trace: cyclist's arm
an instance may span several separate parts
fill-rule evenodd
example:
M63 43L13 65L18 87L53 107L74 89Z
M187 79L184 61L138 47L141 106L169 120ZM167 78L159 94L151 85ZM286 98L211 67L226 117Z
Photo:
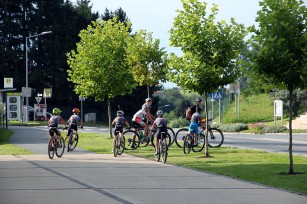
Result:
M131 127L128 121L125 119L125 123L128 128L132 128Z
M61 118L60 121L65 127L66 125L66 124L63 118Z

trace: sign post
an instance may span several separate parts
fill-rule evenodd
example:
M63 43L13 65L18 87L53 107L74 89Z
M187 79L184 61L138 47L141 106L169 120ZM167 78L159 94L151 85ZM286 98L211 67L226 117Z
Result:
M283 101L279 100L275 100L274 103L274 125L276 125L276 119L277 117L281 117L281 126L283 123Z
M217 100L218 98L219 102L219 123L221 123L221 99L223 99L223 93L221 88L220 88L215 92L211 93L210 95L212 99Z

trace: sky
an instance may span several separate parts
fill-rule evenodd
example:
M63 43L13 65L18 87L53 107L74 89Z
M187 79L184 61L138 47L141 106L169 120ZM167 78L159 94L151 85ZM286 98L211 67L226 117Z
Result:
M180 49L169 47L169 30L173 27L174 17L177 16L176 9L182 9L182 5L181 0L91 0L92 8L93 13L97 11L101 14L103 14L106 8L110 11L114 11L121 7L132 23L132 32L142 29L148 32L152 32L155 39L160 39L160 44L162 48L163 46L168 53L173 52L177 53ZM257 11L261 9L259 5L259 0L205 0L208 4L207 8L211 8L213 3L218 4L219 12L218 10L217 21L226 20L228 24L232 16L237 23L243 24L246 26L258 25L255 21ZM163 86L168 89L176 85L169 82ZM304 0L304 3L307 7L307 0ZM76 0L72 0L72 2L76 2Z

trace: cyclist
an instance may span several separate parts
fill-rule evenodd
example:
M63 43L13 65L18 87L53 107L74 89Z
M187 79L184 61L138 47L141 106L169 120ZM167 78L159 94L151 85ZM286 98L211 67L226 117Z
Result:
M197 141L198 137L197 139L199 132L198 125L201 121L201 117L200 113L204 110L199 106L197 107L196 108L196 112L194 113L193 114L191 118L191 122L189 128L189 132L192 134L196 134L196 136L194 138L194 145L197 145Z
M163 112L162 110L158 110L156 114L157 116L157 117L153 123L153 124L151 128L151 130L153 130L157 129L157 130L154 136L156 136L157 140L156 138L155 147L155 154L159 153L158 152L158 145L159 139L162 139L160 133L162 132L166 132L167 130L167 122L165 118L163 118Z
M77 108L75 108L72 110L73 114L69 119L67 122L68 124L68 129L67 134L64 140L64 144L66 144L67 137L68 139L69 137L69 136L73 130L75 130L77 134L78 128L77 129L78 123L81 127L82 130L83 126L83 122L82 122L80 117L79 116L80 110Z
M196 108L199 107L200 107L202 100L201 98L196 98L195 101L195 105L194 105L190 108L188 108L187 117L187 118L190 122L192 115L196 112Z
M59 136L61 137L61 133L58 129L58 126L60 122L66 127L65 121L63 119L60 115L60 114L62 111L58 108L54 108L52 112L53 114L51 118L50 118L48 122L49 132L50 137L53 137L54 132ZM65 143L64 144L65 146Z
M146 97L145 102L142 106L143 109L147 103L150 107L151 110L152 103L152 99L151 98L147 98ZM148 117L146 118L150 121L154 121L155 119L155 117L150 113L150 109L148 112Z
M132 122L136 132L137 132L137 127L140 126L144 128L144 136L145 134L144 140L147 135L148 129L148 124L143 121L145 118L149 118L150 117L149 114L150 106L149 104L145 104L143 108L135 113L132 119Z
M114 135L113 143L112 147L112 151L113 153L113 148L115 143L116 137L116 132L118 131L120 132L120 136L119 137L121 141L123 137L123 128L125 123L129 129L131 128L130 125L124 116L124 112L122 110L118 110L117 113L117 117L113 120L112 125L113 126L115 126Z

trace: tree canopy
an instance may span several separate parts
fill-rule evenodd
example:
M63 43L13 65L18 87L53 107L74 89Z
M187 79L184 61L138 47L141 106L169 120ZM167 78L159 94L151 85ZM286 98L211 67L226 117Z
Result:
M293 174L294 172L292 150L292 126L293 104L293 93L296 88L307 88L307 64L306 60L307 50L307 11L306 7L301 0L264 0L258 3L263 8L257 13L256 22L259 22L259 28L252 27L251 30L254 34L251 38L251 47L255 50L251 56L251 60L253 64L253 68L260 74L267 78L274 84L279 87L285 87L289 92L290 101L289 104L289 113L290 117L289 122L289 127L290 131L289 136L289 154L290 162L289 173Z

